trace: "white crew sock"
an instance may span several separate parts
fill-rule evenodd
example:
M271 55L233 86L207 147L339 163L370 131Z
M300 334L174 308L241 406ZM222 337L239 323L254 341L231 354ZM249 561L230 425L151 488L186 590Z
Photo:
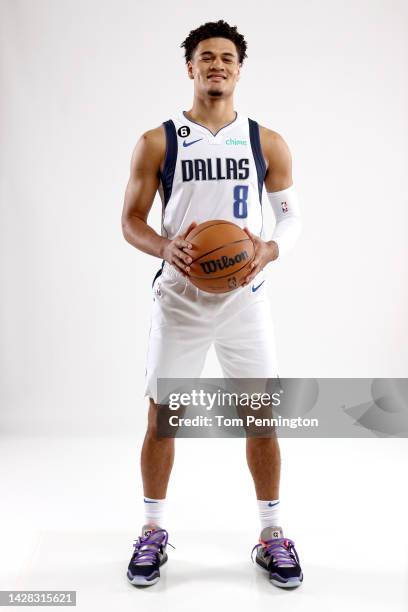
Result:
M279 516L280 503L279 499L277 500L257 500L261 525L262 529L266 527L272 527L281 526Z
M144 501L145 524L151 525L155 525L161 527L163 526L164 519L165 499L155 499L144 496Z

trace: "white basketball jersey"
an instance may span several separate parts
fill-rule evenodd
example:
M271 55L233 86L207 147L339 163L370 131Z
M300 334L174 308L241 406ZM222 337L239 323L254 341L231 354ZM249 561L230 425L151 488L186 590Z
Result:
M262 192L266 169L259 138L259 126L256 122L236 112L236 119L213 134L208 128L187 118L183 112L163 123L166 133L166 153L163 171L160 177L159 191L162 202L162 235L171 239L186 229L193 220L199 223L213 219L221 219L231 221L242 227L246 226L256 235L261 236L263 223L262 212Z

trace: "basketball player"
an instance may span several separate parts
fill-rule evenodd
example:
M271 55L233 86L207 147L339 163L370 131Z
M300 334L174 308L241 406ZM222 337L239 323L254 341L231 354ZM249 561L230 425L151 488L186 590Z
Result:
M144 492L145 524L135 544L127 575L133 585L152 585L160 579L160 566L167 561L168 534L165 528L164 510L167 488L174 457L174 438L158 438L156 426L157 404L157 378L194 378L200 376L208 349L213 342L225 378L273 378L278 375L273 332L264 273L265 266L285 254L295 243L300 231L300 217L296 194L292 181L290 151L281 136L234 110L233 96L248 45L236 28L221 20L207 23L192 31L183 43L188 77L194 84L194 98L191 110L179 112L157 128L144 132L132 155L130 178L126 190L122 221L124 237L137 249L163 260L153 282L153 308L147 358L145 395L149 397L148 425L141 454L141 464ZM261 525L259 543L255 545L257 565L267 572L272 583L281 587L293 587L302 584L303 576L293 541L284 536L279 511L280 450L276 437L260 438L248 437L246 443L247 462L254 481ZM212 219L229 220L244 228L255 244L255 258L242 286L228 293L214 294L197 289L189 280L190 248L186 237L194 225ZM264 184L276 218L276 226L271 240L265 241L261 201ZM162 201L162 227L160 236L146 223L157 189Z

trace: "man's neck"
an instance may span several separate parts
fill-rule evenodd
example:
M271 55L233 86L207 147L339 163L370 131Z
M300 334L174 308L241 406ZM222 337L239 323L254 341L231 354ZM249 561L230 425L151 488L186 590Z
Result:
M205 101L194 99L192 108L186 112L186 116L193 121L209 128L210 130L215 131L235 120L236 116L236 113L233 108L233 99L225 100L209 101L208 103Z

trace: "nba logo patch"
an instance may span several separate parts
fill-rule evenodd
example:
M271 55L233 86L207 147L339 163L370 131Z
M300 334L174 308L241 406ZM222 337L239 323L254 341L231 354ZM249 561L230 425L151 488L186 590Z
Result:
M288 207L286 202L281 202L281 208L283 213L289 212L288 211Z

